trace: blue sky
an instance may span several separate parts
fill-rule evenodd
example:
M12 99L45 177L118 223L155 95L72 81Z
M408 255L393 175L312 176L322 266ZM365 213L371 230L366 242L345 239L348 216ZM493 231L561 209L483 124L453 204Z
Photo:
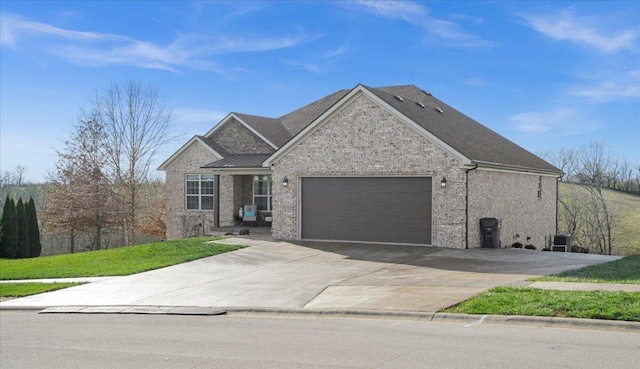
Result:
M26 179L43 182L81 109L88 105L91 95L114 83L133 79L156 86L176 116L171 132L181 137L161 150L158 164L195 134L204 134L230 111L277 117L338 90L362 83L373 87L412 84L429 91L441 100L533 152L577 147L600 139L618 156L640 164L640 1L545 2L498 2L478 1L417 2L365 1L272 2L100 1L1 1L0 97L0 171L13 171L18 164L27 167Z

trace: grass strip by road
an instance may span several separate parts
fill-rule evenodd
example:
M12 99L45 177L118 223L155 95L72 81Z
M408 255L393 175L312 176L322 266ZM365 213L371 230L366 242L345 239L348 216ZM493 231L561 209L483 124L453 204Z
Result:
M0 283L0 297L23 297L40 293L53 291L65 288L76 286L83 283L35 283L29 282L27 283Z
M543 290L532 288L507 286L505 287L497 287L452 307L441 311L450 313L477 314L510 315L582 318L628 321L640 321L640 292L588 291L565 291Z
M182 263L242 248L242 246L205 243L212 240L211 236L171 241L167 241L124 247L113 249L26 259L0 259L0 280L87 277L128 275Z
M605 283L632 284L640 284L640 255L630 255L618 260L606 263L594 265L580 269L568 271L561 273L548 276L532 278L530 281L578 282Z

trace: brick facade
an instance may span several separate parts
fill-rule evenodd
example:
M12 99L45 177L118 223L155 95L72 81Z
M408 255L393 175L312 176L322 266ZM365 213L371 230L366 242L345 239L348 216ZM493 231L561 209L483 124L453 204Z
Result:
M481 247L481 241L479 223L480 219L485 217L502 218L501 240L503 247L512 245L516 241L526 244L532 244L540 249L548 245L549 239L556 231L556 206L557 184L556 176L541 176L530 173L518 173L478 169L469 172L469 247ZM540 197L538 197L538 178L542 180Z
M214 223L214 211L204 211L186 210L186 197L185 188L186 174L206 174L210 172L205 169L199 168L204 164L218 160L215 156L201 144L195 142L189 147L167 167L166 172L167 200L167 217L166 221L167 231L167 239L176 239L205 233Z
M432 243L437 246L461 248L465 246L464 232L465 218L465 193L464 174L457 159L382 108L364 95L360 95L278 161L273 169L274 219L272 231L275 238L296 239L298 235L298 178L306 176L433 176L433 226ZM447 179L447 186L444 190L439 183L444 175ZM289 185L283 188L282 181L285 176L289 179Z
M502 218L501 240L504 247L516 241L526 244L531 243L539 249L547 245L551 236L555 233L557 182L556 176L488 169L463 166L461 159L438 144L422 131L413 127L385 109L361 91L353 96L273 163L272 170L273 217L272 234L277 239L297 239L299 235L299 191L300 178L312 176L423 176L432 178L432 246L460 248L481 246L479 220L484 217ZM185 174L213 173L211 169L199 168L218 159L200 143L194 143L165 167L168 192L167 211L167 238L172 239L205 233L214 225L215 211L192 211L185 208ZM249 174L234 175L220 174L219 179L219 225L226 226L235 224L238 210L241 206L253 203L253 176ZM231 153L271 153L275 150L237 121L231 120L212 134L212 138ZM538 198L538 182L541 178L541 196ZM444 176L447 185L443 188L439 183ZM282 180L288 177L288 186L282 186Z

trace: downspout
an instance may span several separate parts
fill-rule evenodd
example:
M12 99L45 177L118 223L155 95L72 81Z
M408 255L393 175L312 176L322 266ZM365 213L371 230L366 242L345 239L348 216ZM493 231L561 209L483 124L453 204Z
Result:
M466 231L465 240L465 249L469 249L469 172L478 168L478 166L476 163L475 167L466 170L465 173L465 227Z
M220 215L219 206L220 203L219 198L220 192L219 187L220 179L219 181L220 176L219 174L215 174L214 177L215 196L214 197L214 225L215 229L220 227L219 216Z
M558 234L558 201L560 201L560 178L562 177L558 177L557 179L556 177L556 207L555 205L556 211L556 226L554 227L555 231L554 234Z

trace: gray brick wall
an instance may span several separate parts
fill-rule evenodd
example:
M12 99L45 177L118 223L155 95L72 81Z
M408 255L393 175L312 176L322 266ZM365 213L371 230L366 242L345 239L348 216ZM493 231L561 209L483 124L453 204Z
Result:
M230 154L240 154L244 153L248 154L253 153L265 153L263 154L273 153L275 150L243 125L234 119L230 119L224 125L214 132L210 138L216 141Z
M538 175L523 173L504 172L485 170L474 170L469 173L469 247L481 247L479 220L485 217L502 218L501 240L503 246L508 246L518 241L524 244L531 243L539 249L543 248L556 230L555 218L556 206L556 177L542 176L542 195L538 199ZM527 236L532 238L527 242Z
M172 162L166 170L167 202L167 239L177 239L193 235L201 234L203 230L206 232L214 223L214 211L200 211L186 210L185 178L185 174L206 174L208 171L199 167L205 164L218 160L213 154L198 143L194 143L191 147L186 150L182 155ZM203 227L198 227L199 222L203 224Z
M438 246L460 248L465 247L465 177L457 159L387 112L363 95L357 97L320 128L277 162L273 172L274 214L273 237L284 239L296 239L297 235L298 177L324 175L331 176L379 176L412 175L433 177L433 226L432 243ZM442 189L439 182L444 175L447 180L447 187ZM282 187L282 179L286 176L290 180L287 187Z

